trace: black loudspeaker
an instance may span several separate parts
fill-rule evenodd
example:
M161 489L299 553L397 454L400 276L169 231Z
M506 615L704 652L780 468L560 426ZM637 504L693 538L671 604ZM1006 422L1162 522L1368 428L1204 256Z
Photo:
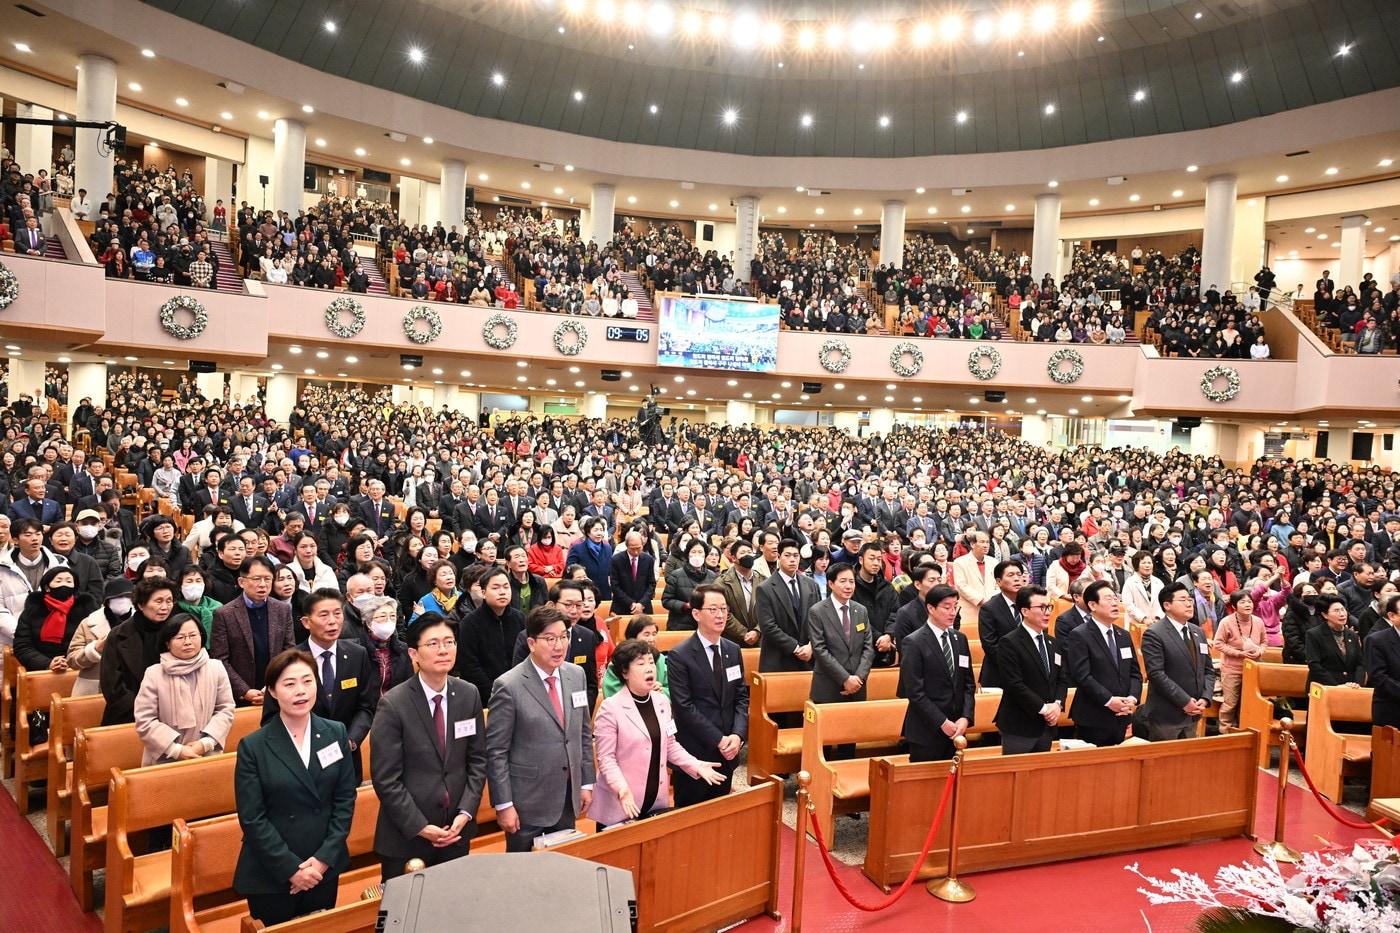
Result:
M474 188L468 186L465 190L465 197L464 208L469 210L475 207L475 201Z
M984 391L984 397L987 402L1000 403L1005 401L1006 397L1005 391L990 390Z
M110 144L113 151L119 153L126 148L127 140L127 128L123 125L117 124L112 129L110 133Z
M1351 460L1368 461L1372 459L1374 447L1374 435L1370 433L1363 433L1357 432L1352 434L1352 441Z
M270 182L269 176L265 175L259 175L259 182L261 186L266 187Z
M1383 436L1383 450L1387 452L1392 451L1394 448L1395 434L1388 434Z
M823 388L823 383L819 382L802 382L802 392L806 394L819 394Z
M217 371L217 366L214 361L194 360L189 360L188 371L195 373L212 373Z
M601 380L607 382L619 382L621 379L621 371L614 369L605 369L601 371Z
M1176 428L1179 430L1190 430L1200 426L1203 420L1198 417L1179 417L1176 421Z
M317 172L316 167L312 165L304 165L304 190L311 191L315 191Z
M404 354L400 354L400 366L422 367L424 358L420 355Z
M714 238L714 225L710 223L701 223L701 229L700 240L707 242L713 242Z
M456 859L386 882L375 929L397 933L426 933L463 927L462 917L470 917L473 930L548 929L557 933L630 933L636 925L636 895L631 871L547 851L484 854Z
M1329 456L1328 449L1329 451L1330 431L1318 431L1316 437L1315 448L1314 455L1315 459L1324 459Z

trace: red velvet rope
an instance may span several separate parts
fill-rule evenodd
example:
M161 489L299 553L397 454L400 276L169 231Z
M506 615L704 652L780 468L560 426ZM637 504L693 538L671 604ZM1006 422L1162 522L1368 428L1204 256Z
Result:
M1374 823L1360 822L1342 816L1339 810L1334 804L1319 793L1306 769L1303 758L1296 744L1290 743L1294 758L1301 773L1309 789L1322 807L1334 820L1350 828L1362 830L1375 829Z
M909 874L899 888L883 900L873 904L858 900L851 893L838 875L822 834L821 821L816 819L810 821L823 862L834 885L842 896L852 907L867 912L877 912L890 908L902 898L913 884L930 850L949 801L956 777L956 772L949 772L938 808L921 850ZM800 843L804 840L799 840L797 858L803 855Z

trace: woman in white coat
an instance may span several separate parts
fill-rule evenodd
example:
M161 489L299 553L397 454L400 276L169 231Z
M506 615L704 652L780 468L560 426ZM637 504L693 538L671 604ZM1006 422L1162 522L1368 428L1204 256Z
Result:
M1164 585L1154 573L1154 561L1152 555L1144 550L1136 553L1133 560L1134 572L1123 584L1122 599L1126 622L1148 625L1162 618L1163 614L1158 597Z

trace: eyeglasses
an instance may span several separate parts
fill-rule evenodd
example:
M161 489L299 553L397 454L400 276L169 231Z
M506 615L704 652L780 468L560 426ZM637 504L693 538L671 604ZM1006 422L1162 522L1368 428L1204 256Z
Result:
M571 636L567 633L561 634L543 634L535 637L534 640L542 642L550 647L568 643Z
M1047 611L1051 609L1051 604L1047 603L1043 604L1032 604L1027 607L1027 610L1034 611Z
M448 638L444 639L435 639L419 644L417 650L422 651L436 651L440 649L455 649L457 642L455 638Z
M729 607L727 605L723 606L715 606L701 607L698 611L719 615L728 615L730 611Z
M180 633L172 636L171 641L197 641L201 639L201 633L197 632L192 633Z

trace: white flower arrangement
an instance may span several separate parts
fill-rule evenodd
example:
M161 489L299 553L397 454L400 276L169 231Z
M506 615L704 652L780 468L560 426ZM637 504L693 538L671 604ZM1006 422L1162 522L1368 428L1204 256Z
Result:
M17 276L9 270L2 264L0 264L0 310L5 309L19 297L19 282Z
M989 346L981 346L974 349L968 357L968 370L975 378L985 381L994 378L998 373L1002 365L1002 357L998 350Z
M818 361L825 371L835 374L842 374L849 368L853 355L851 349L847 343L838 339L829 339L823 343L819 351Z
M366 325L366 314L361 304L356 300L347 296L342 296L333 300L326 309L324 318L326 326L335 336L346 339L356 337ZM350 317L349 322L343 319L346 314Z
M1047 367L1047 375L1056 383L1065 385L1072 384L1080 379L1084 372L1085 364L1083 356L1076 350L1069 348L1061 348L1052 353L1048 360Z
M503 314L495 314L487 318L483 326L483 339L487 346L496 350L505 350L514 345L518 336L518 324L513 318Z
M208 322L208 313L202 304L193 297L186 295L180 295L164 301L159 310L160 324L167 333L179 340L190 340L196 338L206 329ZM176 314L181 311L189 312L193 317L189 325L182 325L176 322Z
M1400 933L1400 852L1383 840L1362 840L1350 849L1303 853L1296 872L1286 880L1272 856L1263 856L1263 864L1226 865L1217 870L1212 883L1182 869L1173 869L1173 882L1144 874L1136 863L1124 867L1144 880L1151 888L1138 888L1151 904L1191 904L1208 911L1201 921L1210 923L1212 929L1228 929L1233 918L1241 929L1259 929L1260 917L1277 924L1280 931L1309 930L1330 933Z
M568 356L576 356L583 350L586 345L588 337L587 330L581 322L574 320L565 320L556 327L553 333L553 346L560 354ZM574 335L572 340L566 339L569 334Z
M407 312L403 319L403 328L405 336L411 341L417 344L425 344L433 342L440 336L442 329L442 322L438 313L433 309L425 305L416 305ZM419 326L420 322L427 325L427 329L423 330Z
M906 341L896 343L892 350L889 359L892 370L898 375L905 378L909 378L918 374L924 363L924 352L914 344ZM906 356L910 358L908 362L904 361Z
M1231 366L1213 366L1204 372L1201 379L1200 386L1203 395L1210 401L1220 403L1228 402L1237 396L1241 387L1240 371ZM1224 387L1218 387L1220 380L1224 380Z

